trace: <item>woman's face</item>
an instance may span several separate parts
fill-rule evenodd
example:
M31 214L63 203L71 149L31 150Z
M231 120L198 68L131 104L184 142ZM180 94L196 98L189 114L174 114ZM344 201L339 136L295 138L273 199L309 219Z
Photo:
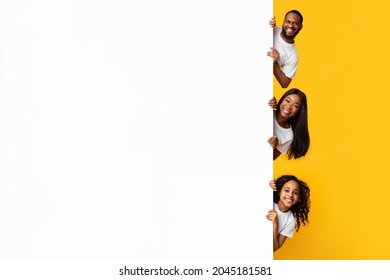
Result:
M281 116L288 119L294 117L299 111L301 109L302 103L298 95L296 94L290 94L285 97L280 104L280 112Z
M291 207L296 204L299 200L300 187L298 183L293 180L291 180L287 182L282 186L280 193L278 205L280 210L283 211L288 211L290 207Z

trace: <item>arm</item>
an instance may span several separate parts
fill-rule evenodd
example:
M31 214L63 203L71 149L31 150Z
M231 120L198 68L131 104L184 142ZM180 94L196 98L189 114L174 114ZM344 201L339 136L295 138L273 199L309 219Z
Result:
M281 153L278 149L274 148L273 153L273 160L277 159L281 154Z
M275 77L279 83L282 87L283 88L287 88L289 85L292 79L286 76L279 65L277 61L279 57L279 52L274 48L270 48L270 49L267 53L267 55L271 57L273 61L273 73Z
M270 144L273 149L273 160L274 160L280 156L281 152L278 150L276 148L278 144L278 139L276 135L274 135L274 136L268 139L268 143ZM276 111L277 109L277 102L275 97L273 97L268 103L268 104L272 109Z
M273 136L268 139L268 143L270 144L273 149L273 160L277 159L281 154L281 152L276 148L278 145L278 139L276 135Z
M283 234L278 234L278 223L275 224L277 225L273 224L273 250L274 252L280 248L284 243L286 239L286 236L282 235Z
M273 209L268 212L267 216L266 216L268 220L272 221L273 227L273 250L274 252L280 248L282 246L286 239L286 236L282 235L278 233L278 219L277 214Z
M278 64L277 61L274 61L273 66L273 72L276 79L278 81L282 88L287 88L291 82L292 80L292 79L287 77L281 69Z

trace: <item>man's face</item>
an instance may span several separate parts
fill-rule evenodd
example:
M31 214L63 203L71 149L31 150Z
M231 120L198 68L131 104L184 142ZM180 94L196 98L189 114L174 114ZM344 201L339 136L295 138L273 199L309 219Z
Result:
M283 37L289 40L293 40L298 34L302 28L301 19L298 14L292 13L288 13L283 21L282 32Z

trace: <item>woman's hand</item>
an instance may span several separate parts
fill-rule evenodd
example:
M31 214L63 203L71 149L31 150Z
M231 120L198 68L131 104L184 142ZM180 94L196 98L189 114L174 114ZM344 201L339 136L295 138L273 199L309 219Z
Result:
M278 139L276 135L273 136L268 139L268 143L270 144L273 149L275 149L277 147L278 143Z
M269 100L268 105L274 110L278 109L277 108L277 102L275 97L273 97L273 98Z

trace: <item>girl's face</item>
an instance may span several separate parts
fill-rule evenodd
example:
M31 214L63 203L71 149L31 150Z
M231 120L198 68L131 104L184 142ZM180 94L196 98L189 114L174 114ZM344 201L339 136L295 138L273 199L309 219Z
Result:
M281 116L288 119L294 117L299 111L301 109L302 103L298 95L296 94L290 94L285 97L280 104L280 112Z
M291 180L287 182L282 186L280 193L278 205L279 209L284 212L288 211L291 207L297 203L299 199L300 186L299 185L296 181L292 180Z

